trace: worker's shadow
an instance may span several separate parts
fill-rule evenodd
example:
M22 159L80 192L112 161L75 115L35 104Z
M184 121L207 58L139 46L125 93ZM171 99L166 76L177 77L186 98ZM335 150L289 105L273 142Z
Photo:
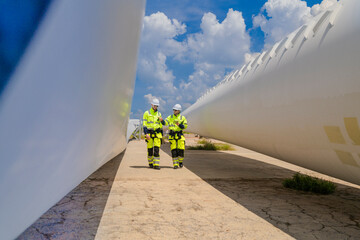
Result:
M151 168L148 166L130 166L130 168L137 168L135 169L143 168L151 170L153 170L153 168ZM160 165L162 169L163 168L172 168L170 169L174 168L169 166L164 166Z
M338 184L335 193L328 195L321 195L309 193L288 189L282 186L282 181L286 178L290 178L296 173L287 169L252 159L233 154L223 152L186 150L185 157L184 166L222 193L257 215L296 239L360 239L360 209L359 205L360 195L360 189ZM163 149L167 154L171 154L168 148Z
M69 193L65 197L52 207L16 239L90 239L94 239L108 198L117 172L125 152L124 151L104 165L92 174ZM66 178L66 172L63 177Z

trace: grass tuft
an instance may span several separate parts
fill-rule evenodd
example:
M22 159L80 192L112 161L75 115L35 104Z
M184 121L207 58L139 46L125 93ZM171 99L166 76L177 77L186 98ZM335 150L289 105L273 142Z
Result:
M217 150L215 145L213 143L207 142L207 143L199 145L193 146L191 146L187 149L192 150L212 150L216 151Z
M205 139L201 139L196 142L199 144L205 144L211 142Z
M187 149L192 150L210 150L214 151L219 150L235 150L229 144L217 143L212 143L212 142L205 139L201 139L203 140L199 140L198 143L200 145L192 146L191 146Z
M290 179L286 179L282 182L284 187L298 190L309 192L312 192L320 194L330 194L334 192L336 188L336 185L332 182L317 178L305 175L298 172Z

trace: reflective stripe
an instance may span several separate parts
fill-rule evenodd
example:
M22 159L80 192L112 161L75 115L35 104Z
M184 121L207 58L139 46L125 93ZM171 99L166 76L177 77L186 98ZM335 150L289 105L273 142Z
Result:
M153 162L153 156L148 156L148 160L149 164L152 164Z
M180 157L178 159L180 163L182 163L184 158Z
M173 165L176 166L179 164L178 159L179 158L173 158Z
M159 164L160 158L158 157L154 157L153 162L154 167L155 166L159 166Z

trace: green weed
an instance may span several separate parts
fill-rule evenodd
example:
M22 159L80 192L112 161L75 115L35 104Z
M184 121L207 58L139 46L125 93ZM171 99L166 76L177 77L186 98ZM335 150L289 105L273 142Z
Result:
M332 182L317 178L298 173L297 173L290 179L286 179L282 182L284 187L298 190L309 192L312 192L320 194L330 194L334 192L336 188L336 185Z
M212 142L205 139L203 139L196 142L200 145L192 146L191 146L187 149L192 150L210 150L214 151L219 150L235 150L229 144L217 143L212 143Z

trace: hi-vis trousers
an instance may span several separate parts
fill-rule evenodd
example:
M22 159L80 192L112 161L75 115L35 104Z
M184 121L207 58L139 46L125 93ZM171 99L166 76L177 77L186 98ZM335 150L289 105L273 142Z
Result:
M173 162L174 167L179 167L179 163L183 163L185 146L185 138L182 134L180 138L176 135L174 136L170 136L169 139L171 151Z
M150 134L150 140L147 140L148 159L149 166L151 163L154 167L159 166L160 158L159 152L160 150L161 140L161 136L158 134ZM161 135L161 132L160 134Z

